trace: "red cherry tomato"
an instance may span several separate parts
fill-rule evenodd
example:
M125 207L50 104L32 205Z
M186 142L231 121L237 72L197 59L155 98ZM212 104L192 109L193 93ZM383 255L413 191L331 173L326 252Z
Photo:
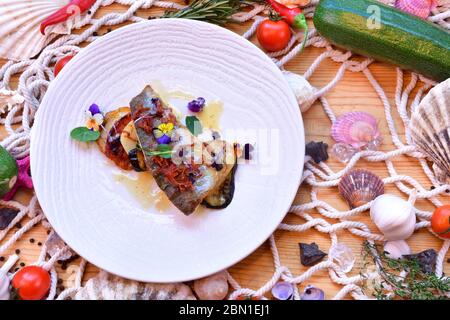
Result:
M50 288L51 282L50 276L48 272L44 268L37 266L26 266L17 272L14 276L12 280L12 285L17 291L20 298L24 300L40 300L44 298L47 294Z
M60 59L56 64L54 68L54 72L55 78L63 68L74 56L70 55L69 55Z
M432 216L431 221L431 227L434 232L439 236L443 238L450 239L450 205L445 205L435 209Z
M283 20L274 21L272 20L265 20L258 26L257 31L257 38L260 44L265 50L270 52L277 51L281 50L285 48L289 42L291 38L291 31L289 25Z

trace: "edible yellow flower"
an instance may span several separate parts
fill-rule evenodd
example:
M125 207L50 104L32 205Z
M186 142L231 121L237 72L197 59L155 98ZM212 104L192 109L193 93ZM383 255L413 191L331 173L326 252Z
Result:
M158 128L162 133L167 135L171 133L171 132L174 128L174 127L173 123L161 123L158 127Z

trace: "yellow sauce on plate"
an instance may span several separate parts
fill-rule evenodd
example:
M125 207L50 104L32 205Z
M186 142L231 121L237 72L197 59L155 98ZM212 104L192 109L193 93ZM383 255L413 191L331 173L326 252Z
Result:
M115 174L114 179L122 185L125 186L129 193L132 194L145 209L153 208L161 213L167 210L171 204L170 200L167 197L163 191L159 188L150 172L141 172L137 174L137 178L131 176L131 175L124 173Z

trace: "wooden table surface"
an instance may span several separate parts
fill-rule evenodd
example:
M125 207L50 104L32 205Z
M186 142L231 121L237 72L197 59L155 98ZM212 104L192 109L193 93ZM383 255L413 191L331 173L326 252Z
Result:
M339 84L326 95L332 108L337 115L350 111L360 110L368 112L377 118L385 140L381 148L385 151L393 149L384 115L384 110L380 100L364 75L347 71ZM273 273L273 261L267 241L251 255L231 268L230 272L242 286L257 289L270 279ZM327 251L330 245L330 237L313 229L300 233L281 231L275 233L276 242L281 256L281 262L289 268L295 276L307 270L300 263L298 242L316 242L322 250ZM325 141L329 146L333 144L330 134L330 122L318 102L303 115L307 141ZM27 232L15 246L3 254L5 256L20 248L20 262L31 263L37 259L40 251L39 242L43 243L46 238L46 231L41 225ZM393 107L395 106L394 98L396 79L396 67L382 63L374 63L369 67L387 94ZM417 161L401 156L394 163L399 173L411 175L424 186L431 187L430 183L422 171ZM434 237L426 230L422 229L407 240L414 253L430 248L439 249L443 241ZM286 69L300 74L304 73L314 60L324 49L309 48L286 64ZM321 87L333 78L340 64L328 60L323 63L310 80L314 86ZM307 284L313 284L325 290L327 298L332 298L342 287L331 282L327 271L320 271L308 283L300 284L300 290ZM363 239L351 234L347 231L342 231L337 234L339 240L351 248L358 258L352 273L356 275L359 271L359 255ZM339 209L346 210L347 206L338 194L337 188L324 188L319 191L319 198ZM370 163L360 160L358 167L369 169L381 177L388 176L385 163ZM57 265L58 274L65 286L70 285L76 268L69 266L63 270L60 265ZM302 203L309 201L310 187L301 187L298 192L295 203ZM97 12L97 17L110 12L124 11L126 7L114 4ZM15 199L26 204L32 196L32 192L20 191ZM228 28L240 34L244 32L250 24L229 24ZM83 280L85 281L96 274L98 269L89 263ZM355 218L367 224L372 230L376 230L366 212ZM157 9L141 10L137 13L143 17L162 12ZM283 222L290 223L305 223L301 219L289 214ZM331 158L327 163L336 171L344 166ZM396 123L400 135L404 134L400 119L394 110ZM424 201L417 202L418 208L432 210L432 206ZM388 185L385 192L400 194L393 185ZM3 126L0 130L0 138L4 138L6 134ZM450 270L449 263L445 263L444 272L448 274ZM8 235L8 239L17 229L13 228ZM100 35L106 32L106 27L99 31ZM0 59L0 66L6 62ZM318 216L313 210L312 215ZM17 78L13 81L17 83ZM34 239L34 243L29 242Z

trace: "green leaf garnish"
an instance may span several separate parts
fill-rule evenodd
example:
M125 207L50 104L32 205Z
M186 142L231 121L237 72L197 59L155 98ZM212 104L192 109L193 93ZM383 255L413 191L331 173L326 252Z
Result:
M160 144L155 151L151 151L147 150L144 151L146 155L151 156L159 156L166 159L170 159L172 155L172 148L170 145L166 144Z
M78 141L82 142L86 142L95 141L100 137L100 132L98 131L92 131L86 127L77 127L72 130L70 134L71 138Z
M186 119L186 126L191 133L195 136L197 136L202 133L202 126L200 120L195 116L187 116Z

